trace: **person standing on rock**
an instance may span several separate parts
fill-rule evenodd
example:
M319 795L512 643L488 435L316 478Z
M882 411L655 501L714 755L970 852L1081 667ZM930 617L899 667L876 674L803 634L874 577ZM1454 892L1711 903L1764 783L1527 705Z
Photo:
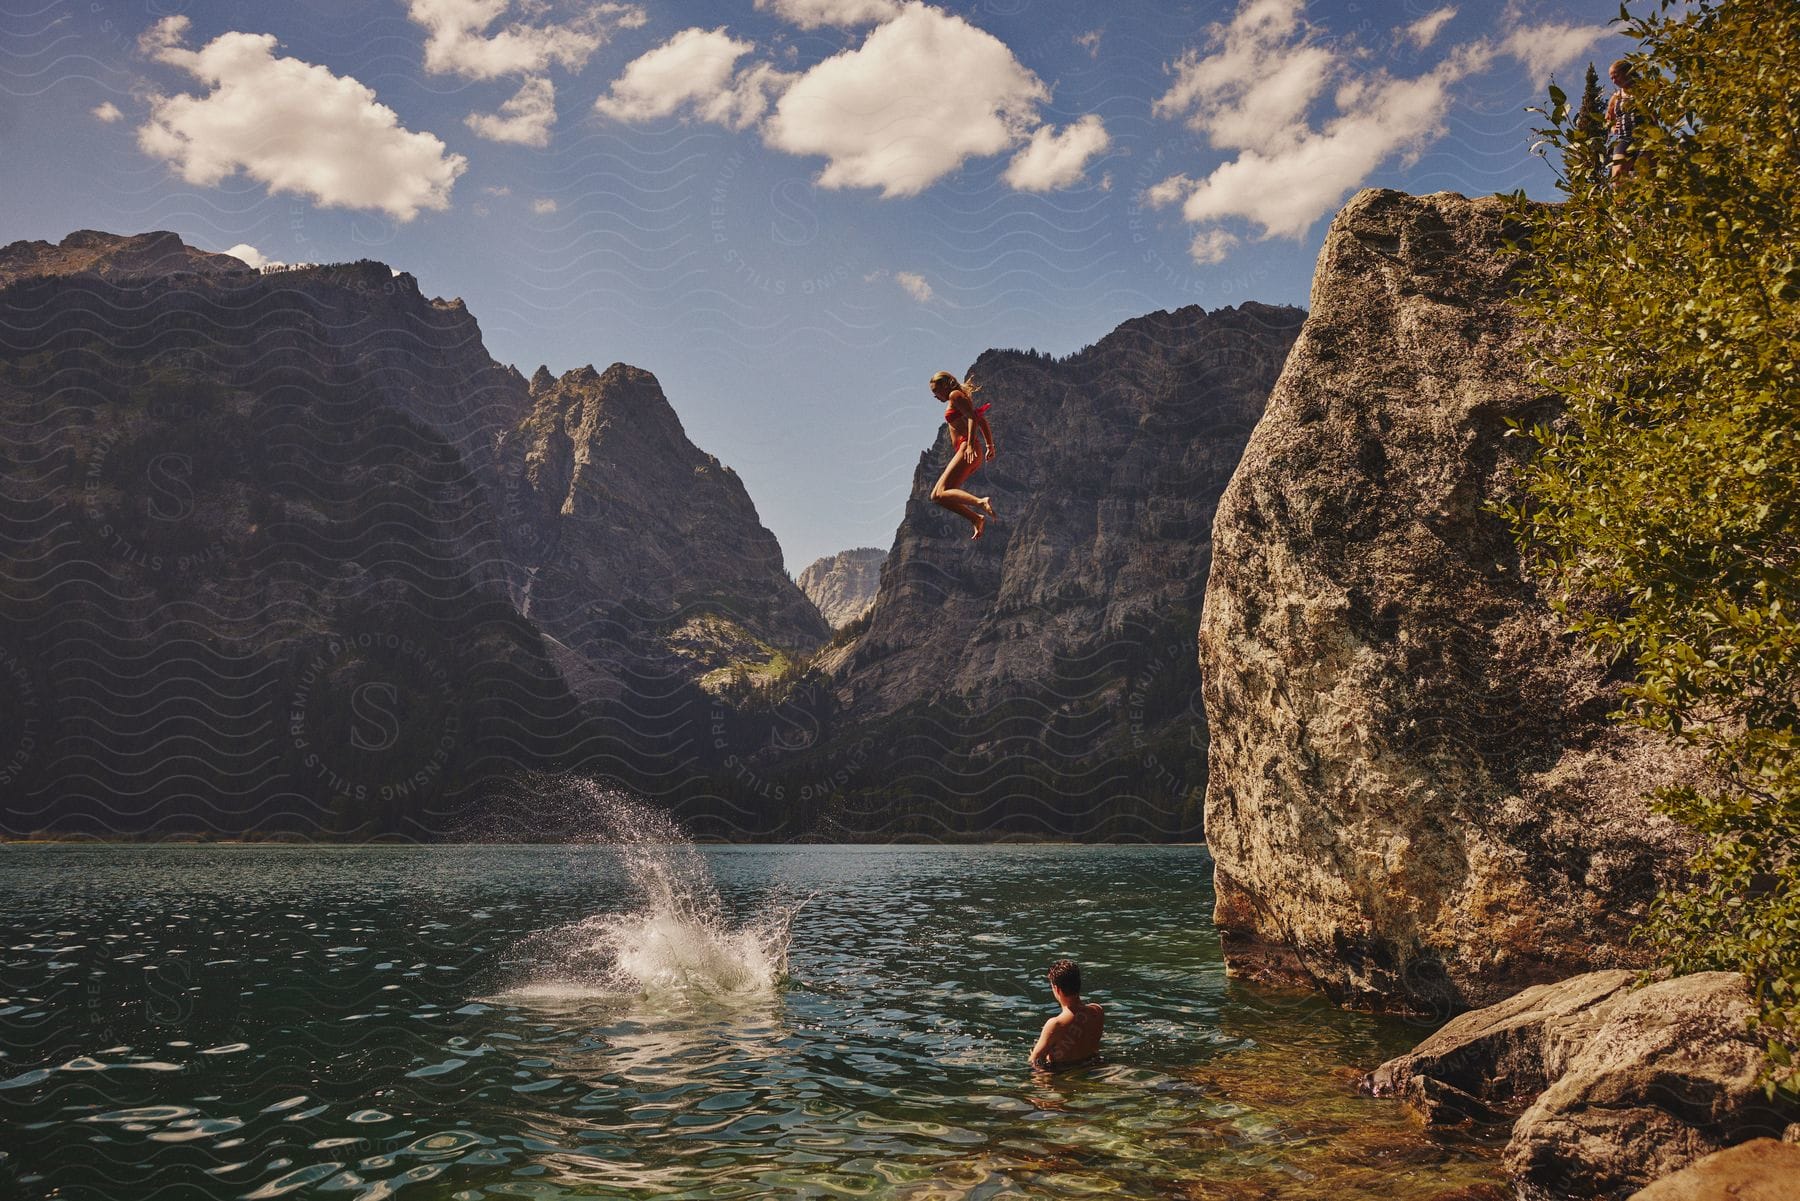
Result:
M985 416L989 404L974 407L971 395L978 390L972 378L960 381L951 372L939 371L930 378L930 389L937 399L946 403L944 418L951 430L954 446L953 457L932 489L930 500L964 518L974 527L971 539L980 539L986 522L996 516L989 498L977 496L962 489L963 482L984 462L995 457L996 450L991 428Z
M1616 88L1607 105L1605 116L1610 152L1610 179L1615 186L1622 177L1631 173L1637 153L1632 141L1637 117L1632 109L1630 90L1632 79L1632 67L1628 60L1620 59L1609 66L1609 78Z

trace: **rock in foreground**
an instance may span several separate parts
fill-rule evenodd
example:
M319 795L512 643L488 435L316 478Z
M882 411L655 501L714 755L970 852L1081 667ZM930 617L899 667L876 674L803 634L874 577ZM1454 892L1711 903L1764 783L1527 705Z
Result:
M1791 1201L1800 1196L1800 1146L1763 1137L1719 1151L1631 1195L1630 1201Z
M1517 1121L1506 1154L1506 1165L1526 1198L1620 1197L1721 1148L1759 1136L1779 1136L1787 1122L1767 1101L1758 1081L1764 1053L1745 1030L1754 1008L1743 978L1735 973L1707 972L1674 978L1619 995L1606 1005L1602 1021L1560 1074Z
M1584 974L1559 983L1529 988L1502 1002L1458 1016L1410 1052L1385 1063L1364 1080L1364 1089L1376 1096L1400 1096L1435 1124L1465 1120L1498 1121L1508 1103L1524 1103L1537 1095L1564 1071L1572 1054L1589 1040L1611 1003L1630 986L1634 973L1615 970Z
M1792 1115L1769 1103L1757 1082L1763 1054L1746 1029L1753 1007L1743 976L1721 972L1695 973L1632 989L1632 973L1606 970L1527 990L1494 1006L1461 1015L1407 1054L1389 1061L1365 1078L1364 1087L1376 1095L1400 1095L1433 1122L1502 1120L1520 1110L1504 1159L1521 1197L1533 1201L1567 1198L1623 1198L1633 1190L1729 1145L1781 1133Z
M1309 317L1219 509L1199 643L1210 743L1205 825L1215 862L1216 918L1233 973L1320 988L1343 1004L1447 1014L1587 969L1638 966L1643 953L1628 942L1660 884L1686 859L1684 836L1640 798L1689 769L1667 749L1608 721L1618 681L1574 643L1522 569L1509 528L1483 506L1513 497L1528 443L1506 437L1507 420L1553 421L1558 410L1528 382L1527 346L1543 332L1525 327L1512 304L1520 258L1506 250L1508 201L1363 191L1335 219L1318 263Z

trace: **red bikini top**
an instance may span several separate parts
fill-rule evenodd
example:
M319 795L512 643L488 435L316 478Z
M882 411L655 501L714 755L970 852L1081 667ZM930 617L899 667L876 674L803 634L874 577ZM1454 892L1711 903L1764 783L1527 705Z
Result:
M952 421L957 415L953 403L945 409L944 418L947 423ZM990 401L973 409L972 417L979 417L992 406Z

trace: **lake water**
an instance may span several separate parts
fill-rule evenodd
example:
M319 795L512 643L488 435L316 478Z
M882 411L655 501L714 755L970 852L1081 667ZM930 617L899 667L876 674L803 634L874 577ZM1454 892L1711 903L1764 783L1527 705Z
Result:
M819 847L639 848L633 864L606 846L312 847L254 846L12 846L0 848L0 1197L173 1198L950 1197L1120 1195L1401 1201L1501 1197L1493 1140L1430 1137L1396 1104L1356 1096L1354 1075L1423 1038L1429 1027L1339 1012L1310 997L1258 991L1227 981L1211 924L1210 860L1196 847ZM1104 1060L1054 1076L1028 1072L1024 1056L1052 1006L1042 973L1059 954L1082 962L1089 997L1107 1007Z

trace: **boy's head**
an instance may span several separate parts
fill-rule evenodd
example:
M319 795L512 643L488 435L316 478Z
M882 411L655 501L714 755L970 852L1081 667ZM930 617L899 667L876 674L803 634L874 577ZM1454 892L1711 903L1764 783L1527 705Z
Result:
M1081 978L1079 966L1071 960L1061 959L1052 964L1047 974L1049 981L1053 988L1071 997L1079 997L1081 992Z

